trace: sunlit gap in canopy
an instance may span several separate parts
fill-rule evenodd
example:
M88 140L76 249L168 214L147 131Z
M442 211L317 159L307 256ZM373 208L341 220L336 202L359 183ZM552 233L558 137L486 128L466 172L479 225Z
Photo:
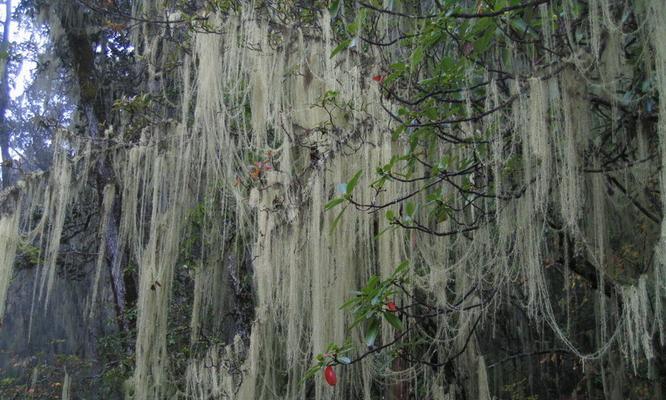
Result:
M32 86L40 84L36 75L39 69L47 68L50 61L45 55L47 53L48 39L47 32L43 29L35 29L31 24L30 19L21 14L20 1L14 0L11 4L12 19L10 24L8 60L10 61L9 84L9 105L5 112L5 116L11 119L28 118L24 115L20 116L14 114L14 107L18 107L22 110L27 109L30 101L26 93ZM66 94L58 93L56 91L46 90L41 102L36 104L36 116L44 114L47 110L51 101L59 103L67 103ZM14 160L26 160L25 154L15 145L11 145L10 154ZM68 108L63 111L63 121L71 121L72 110ZM0 21L4 21L6 17L6 8L4 4L0 6ZM43 141L49 148L53 142L48 138ZM19 133L13 131L10 135L14 136ZM44 82L52 82L47 77ZM0 162L4 161L0 154ZM11 129L21 129L15 126Z

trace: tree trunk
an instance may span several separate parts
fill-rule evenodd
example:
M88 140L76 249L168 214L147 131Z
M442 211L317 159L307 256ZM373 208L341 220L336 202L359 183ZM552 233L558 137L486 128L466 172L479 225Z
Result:
M79 87L81 112L86 119L88 134L92 139L99 137L101 132L101 126L106 123L106 111L103 104L98 101L100 87L96 78L95 59L92 40L83 28L79 26L72 26L63 20L63 25L66 31L69 48L73 55L74 65ZM115 304L117 325L120 331L125 331L129 329L125 316L126 302L126 291L122 268L122 257L118 244L118 222L120 218L119 200L117 195L113 205L113 210L108 226L106 243L107 265L110 275ZM95 169L95 183L100 204L103 198L102 193L106 185L114 181L114 175L104 156L97 161Z
M13 185L12 168L12 162L9 149L10 135L10 130L6 118L6 113L9 103L9 39L9 35L11 20L11 0L4 0L6 17L3 26L2 41L0 44L0 135L0 154L2 158L2 165L1 169L2 177L2 187L5 188Z
M408 392L407 381L401 380L394 383L390 386L390 392L389 399L394 400L406 400L408 397ZM401 357L396 357L393 362L393 367L392 367L394 371L401 371L405 369L405 362ZM396 336L400 333L396 332Z

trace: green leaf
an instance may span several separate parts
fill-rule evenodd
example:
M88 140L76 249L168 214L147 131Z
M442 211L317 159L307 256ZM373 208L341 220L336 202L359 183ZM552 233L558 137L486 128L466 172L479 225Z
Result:
M402 330L402 323L398 317L393 313L389 312L383 312L383 314L386 319L394 328L398 330Z
M390 65L391 72L384 80L384 85L389 85L402 76L407 70L407 66L404 62L401 62Z
M400 73L404 73L407 69L407 65L403 62L399 62L392 64L388 67L390 68L392 72Z
M517 18L512 18L510 23L514 28L515 29L522 34L526 34L532 37L538 37L535 30L524 20L521 18L515 17Z
M351 363L351 359L349 357L341 356L343 357L338 357L337 360L338 361L342 364L347 365Z
M339 307L341 308L340 309L350 308L349 307L355 304L359 301L358 297L354 297L343 303L343 305Z
M412 70L413 70L422 62L424 55L424 49L421 47L417 47L412 53L410 57L410 62Z
M375 275L373 275L369 279L365 289L368 289L363 292L369 293L374 290L379 283L379 277Z
M391 221L395 219L395 214L394 210L387 210L385 214L387 220Z
M367 16L367 8L360 8L357 13L355 19L352 23L348 25L347 30L350 35L355 36L362 28Z
M487 30L484 34L483 36L482 36L474 42L474 47L476 54L479 54L484 52L489 46L491 42L495 35L495 32L492 30Z
M405 213L406 215L411 217L414 215L415 209L416 207L414 202L407 202L405 208Z
M329 8L329 11L331 18L335 18L337 15L339 11L340 7L340 0L333 0Z
M379 326L380 328L379 320L375 319L374 319L369 322L367 331L366 332L364 338L365 342L368 347L372 347L374 344L377 337L379 333Z
M392 133L392 140L394 141L398 139L400 135L402 135L406 130L406 129L405 125L399 125Z
M388 178L388 176L384 176L371 183L371 187L378 190L378 189L382 189L386 182Z
M351 179L347 184L347 193L351 193L357 185L360 177L363 171L364 170L359 170Z
M519 18L515 18L511 20L511 25L518 31L522 33L526 33L528 31L529 27L528 25L523 19Z
M310 368L305 374L301 380L301 384L308 380L314 377L321 369L323 365L321 363Z
M441 41L443 36L443 31L438 29L434 30L432 30L429 34L424 36L423 44L428 47L431 47Z
M393 273L393 277L397 277L402 274L406 273L409 267L409 261L405 260L398 265Z
M352 41L351 39L348 39L343 41L336 47L335 47L331 53L330 58L334 58L337 54L344 50L348 48Z
M435 209L434 214L436 219L438 223L441 223L445 221L449 218L449 208L445 205L440 205Z
M499 0L495 2L493 10L498 11L507 6L507 0Z
M338 96L338 92L334 90L327 90L322 97L322 103L325 104L330 102L331 103L335 104L337 96Z
M331 209L344 202L346 200L340 196L329 201L325 206L325 211L327 211Z
M363 317L364 316L360 316L356 318L349 327L348 329L350 330L354 328L356 326L361 322L365 320Z
M346 205L336 217L333 221L331 225L330 232L328 233L332 233L335 229L345 211L347 207Z
M473 25L472 29L475 34L480 34L487 30L490 30L494 28L496 21L492 18L481 18L483 19L478 19L474 25Z

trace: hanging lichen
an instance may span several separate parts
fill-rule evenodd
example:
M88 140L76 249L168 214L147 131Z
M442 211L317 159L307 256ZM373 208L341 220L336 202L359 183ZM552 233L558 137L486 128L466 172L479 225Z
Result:
M6 302L7 292L13 276L13 266L19 239L19 222L20 208L16 207L10 214L0 214L0 321L4 318L6 307Z
M655 358L655 331L664 342L662 297L666 286L666 226L663 221L652 270L624 271L618 241L630 247L640 239L628 238L623 225L637 226L650 215L623 217L651 195L643 190L644 177L660 168L660 204L666 205L666 106L658 110L659 160L655 164L647 125L637 134L617 116L631 101L618 96L631 72L622 46L625 36L605 0L590 1L583 16L575 2L565 0L560 6L540 3L538 13L545 47L567 38L571 53L560 59L554 49L541 59L513 44L487 51L510 73L483 72L485 90L456 90L454 123L440 125L418 120L396 105L402 92L388 93L374 63L388 55L373 47L357 51L362 33L357 31L344 52L332 59L336 33L327 10L312 17L314 27L280 25L251 0L230 11L205 14L206 30L194 30L185 50L165 41L166 28L143 22L133 38L146 67L151 94L173 100L174 104L151 104L166 117L161 125L146 127L116 150L103 149L116 181L101 192L97 260L88 313L93 317L105 266L107 233L115 199L121 199L117 250L138 265L135 371L127 385L128 399L159 399L175 392L167 340L174 282L192 210L202 206L197 233L193 289L189 337L194 349L208 330L222 330L221 322L209 320L227 312L229 290L243 285L235 269L250 264L255 311L250 331L235 332L233 343L205 343L205 348L190 354L182 386L189 398L288 399L371 398L378 381L389 387L416 381L425 398L456 398L457 390L477 394L479 399L490 399L493 383L475 331L480 327L494 333L507 308L516 307L541 335L547 330L568 353L585 362L603 359L610 349L620 349L635 371ZM335 391L320 380L305 384L301 381L316 354L327 352L328 344L350 341L353 348L368 347L359 331L347 331L354 319L338 308L373 276L384 280L406 258L413 265L404 292L434 304L436 327L410 326L402 341L419 345L428 362L400 364L387 352L376 351L348 366L340 366ZM48 305L56 270L61 237L70 206L85 189L82 181L98 166L90 142L57 136L54 166L44 193L29 200L44 205L41 221L24 229L45 248L36 303ZM573 273L581 275L594 286L594 341L581 344L571 328ZM666 13L660 2L649 2L649 21L633 35L650 37L656 51L653 72L661 104L666 104L666 27L656 16ZM0 218L0 301L5 298L18 241L21 209ZM610 164L609 144L634 147L647 166ZM133 12L137 21L169 12L158 1L136 3ZM375 335L386 343L402 333L395 325L383 320ZM601 137L603 120L592 109L600 104L608 105L611 135ZM471 379L448 385L446 368L453 366ZM460 74L465 84L476 82L478 71L469 65ZM395 33L386 15L376 20L381 32ZM440 51L468 55L477 50L461 45L462 49L441 47ZM178 82L176 98L156 81ZM396 4L385 2L390 14L405 15ZM562 10L561 25L555 30L553 9ZM561 266L566 271L557 285L552 272ZM423 27L427 22L407 21L396 25ZM413 163L396 173L404 158ZM399 291L391 302L407 301Z

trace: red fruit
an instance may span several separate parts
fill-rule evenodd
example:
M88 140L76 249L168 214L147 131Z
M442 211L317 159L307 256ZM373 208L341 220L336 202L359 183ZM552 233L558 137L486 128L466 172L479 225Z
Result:
M327 383L332 386L336 385L337 381L336 373L335 372L332 366L327 366L324 371L324 376Z
M372 80L376 82L382 82L383 80L383 76L381 75L376 75L372 77Z
M388 312L397 312L398 310L395 302L394 301L390 301L386 304Z

